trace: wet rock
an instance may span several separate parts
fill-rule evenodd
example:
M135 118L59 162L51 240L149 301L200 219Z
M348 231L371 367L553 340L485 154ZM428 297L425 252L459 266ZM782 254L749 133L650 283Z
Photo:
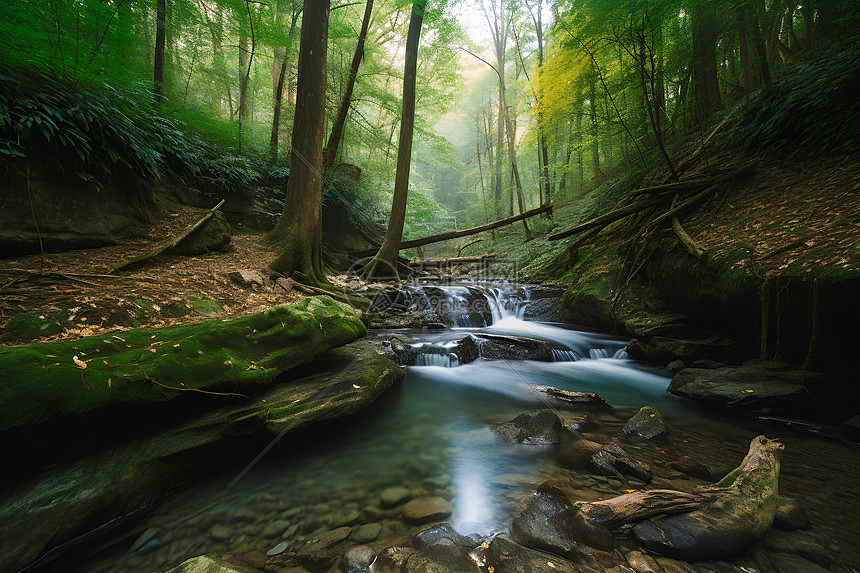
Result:
M656 560L652 557L639 551L630 551L625 555L625 559L630 567L637 573L663 573L663 569Z
M346 539L350 534L352 530L348 527L342 527L321 534L310 539L296 554L296 560L303 566L310 569L326 569L332 566L341 555L341 551L331 547Z
M383 507L388 507L388 508L396 506L409 500L412 496L411 492L408 488L400 486L395 486L384 489L380 494L380 502Z
M591 457L600 451L603 446L599 443L584 439L578 439L563 444L556 453L556 457L561 465L582 471L590 471L592 467Z
M632 459L619 445L613 443L604 445L598 453L594 454L591 458L592 463L595 469L600 475L609 476L615 476L619 473L639 479L646 483L651 481L653 473L649 466Z
M405 573L481 573L481 569L462 549L454 545L442 545L431 545L412 554L406 562Z
M508 422L493 425L490 427L506 441L512 443L522 443L534 445L557 444L561 442L566 433L557 414L550 409L544 409L523 413Z
M358 543L369 543L375 541L379 536L382 530L382 525L379 523L368 523L355 528L350 535L348 539L353 542Z
M549 553L528 548L498 535L491 543L487 555L487 565L493 567L496 573L602 573L602 569L596 569L584 564L577 564Z
M226 554L215 554L211 555L202 555L187 560L165 573L260 573L261 570L246 563L235 556Z
M676 373L667 389L673 394L718 405L722 407L741 410L755 410L761 412L795 414L804 419L822 412L817 412L809 394L816 395L816 390L827 385L827 377L823 374L807 371L781 363L753 361L737 367L725 367L710 369L688 368Z
M265 283L265 279L260 272L253 270L241 270L239 271L235 271L228 273L228 277L234 282L242 286L251 287L263 287Z
M708 359L702 359L691 362L689 365L690 368L709 369L713 369L720 368L728 366L723 363Z
M552 345L544 341L523 337L481 334L475 336L481 357L492 359L517 360L552 361Z
M703 359L725 360L729 354L729 348L735 343L730 339L717 334L701 339L678 338L665 336L649 336L632 338L628 346L628 352L631 358L648 361L659 364L668 364L676 360L680 360L688 363L698 359Z
M380 552L374 565L374 571L378 571L382 573L400 573L403 569L404 565L414 552L411 547L398 547L390 547Z
M385 516L385 512L379 508L368 506L361 509L360 513L360 517L359 522L365 524L375 522L382 520Z
M776 529L770 529L757 546L755 551L764 550L772 554L793 555L814 563L826 569L834 569L842 565L830 549L826 548L808 533L801 531L788 532Z
M456 355L460 364L464 364L475 361L480 355L478 346L474 337L470 335L459 340L451 350L452 353Z
M675 360L667 364L666 368L670 371L675 372L682 370L686 367L685 363L681 360Z
M260 534L263 537L272 538L270 537L280 536L292 524L288 521L284 520L274 520L264 527Z
M780 498L780 502L775 512L773 526L784 531L791 531L801 529L808 529L810 526L810 521L806 511L796 500L788 498Z
M405 504L401 509L401 513L406 521L412 524L419 524L442 520L448 517L452 512L452 506L448 501L441 497L423 497L414 499Z
M576 562L587 563L595 557L595 550L610 552L614 549L614 540L610 531L587 520L569 500L552 494L536 492L523 498L512 519L511 534L514 541L527 547L551 552Z
M429 546L439 544L447 544L471 548L476 545L475 541L468 537L459 534L453 529L449 523L445 523L438 526L433 527L420 532L414 535L412 539L412 546L416 549L422 549Z
M376 554L371 547L364 545L359 545L348 550L344 557L342 564L342 570L346 573L364 573L368 571L371 565L376 558Z
M685 563L660 556L656 556L655 559L658 564L662 567L664 573L697 573L692 567Z
M623 429L624 433L627 435L637 436L648 439L665 439L668 433L664 420L660 412L652 406L644 406L632 417L628 420Z
M354 509L345 508L335 512L335 513L332 519L332 527L351 526L359 521L360 513L358 510Z
M557 297L548 297L527 302L523 311L523 319L529 321L552 322L560 322L561 318L560 314L561 310L561 298Z
M389 341L391 350L395 355L399 364L404 366L413 365L418 354L417 350L399 338L393 336Z
M284 541L273 547L273 548L266 552L266 556L272 556L279 555L285 551L286 551L290 544L290 541Z
M211 538L217 541L223 541L229 539L233 536L233 530L230 526L219 524L215 525L210 529L209 534Z

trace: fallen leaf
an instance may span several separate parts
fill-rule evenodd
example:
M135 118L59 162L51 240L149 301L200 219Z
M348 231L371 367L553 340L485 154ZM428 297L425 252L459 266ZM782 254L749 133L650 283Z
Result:
M78 358L78 356L73 356L72 360L75 366L81 369L85 369L87 368L87 364L83 361Z
M484 549L489 548L489 546L486 542L483 542L481 545L481 547L486 548Z
M111 384L112 380L110 377L107 382L109 387L111 387Z

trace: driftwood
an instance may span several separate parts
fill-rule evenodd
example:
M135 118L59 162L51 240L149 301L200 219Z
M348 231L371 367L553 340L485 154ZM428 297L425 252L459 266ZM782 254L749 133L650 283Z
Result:
M486 255L447 258L439 259L427 259L408 262L409 268L436 268L450 266L459 264L482 263L492 262L497 260L498 256L494 254L484 254Z
M225 200L222 200L204 216L194 223L189 225L180 233L173 238L159 245L151 250L128 259L119 263L111 268L109 272L120 270L133 266L151 258L171 248L175 247L192 233L214 217L219 208L224 204Z
M546 386L530 384L530 387L533 391L564 402L581 405L607 405L606 399L596 393L586 392L566 391L550 386Z
M610 529L614 529L628 523L635 523L650 518L664 515L689 512L698 508L706 501L712 498L703 494L693 494L670 490L638 490L637 491L606 500L593 502L576 502L575 504L584 515L595 524L601 525Z

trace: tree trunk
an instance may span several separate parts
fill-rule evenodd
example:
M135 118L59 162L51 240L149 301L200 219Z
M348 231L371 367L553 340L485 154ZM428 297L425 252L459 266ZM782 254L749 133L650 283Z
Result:
M419 41L425 8L427 0L414 0L409 26L407 34L405 60L401 120L398 147L394 194L389 222L383 243L375 257L365 268L362 273L365 278L397 278L397 259L400 248L405 221L410 171L415 110L416 81Z
M321 260L322 156L325 112L326 64L330 0L305 0L299 54L297 98L290 154L290 172L283 213L276 226L266 238L266 242L281 247L280 255L270 264L271 268L300 282L318 284L326 282Z
M324 167L331 167L335 160L343 132L346 119L350 106L358 72L364 53L364 48L373 7L373 0L367 0L361 28L356 49L352 60L346 87L337 115L324 151Z
M591 134L593 139L592 146L593 176L594 181L599 184L603 178L600 167L599 146L598 140L599 136L597 121L596 94L596 75L594 75L590 84L590 93L589 97L590 103L591 125Z
M703 2L691 5L690 10L693 37L692 42L693 52L692 72L692 83L690 91L691 103L690 126L697 125L707 119L715 112L723 108L720 94L717 74L716 51L716 44L718 35L716 10L712 3Z
M753 59L756 65L762 85L763 89L767 91L771 89L772 85L767 58L766 50L757 16L748 6L744 5L742 9L744 14L744 21L748 39L751 43Z
M153 77L154 83L154 97L156 104L160 104L162 100L163 92L164 69L166 28L165 24L166 20L166 0L157 0L156 28L156 35L154 61L154 73Z
M284 54L275 91L275 101L272 126L270 138L270 153L269 160L271 164L275 164L277 160L279 137L281 108L282 106L284 82L288 65L288 61L289 55L287 50L284 50Z

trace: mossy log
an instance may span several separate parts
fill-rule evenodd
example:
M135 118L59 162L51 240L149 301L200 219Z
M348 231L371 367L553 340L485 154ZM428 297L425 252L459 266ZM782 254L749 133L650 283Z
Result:
M155 329L137 329L67 341L34 344L0 349L0 375L3 400L0 404L0 434L13 429L23 429L48 422L61 423L64 418L83 415L91 416L121 408L140 418L151 416L154 406L171 402L180 397L197 396L209 404L222 405L226 396L236 396L257 390L272 382L279 374L307 363L322 352L364 336L367 330L352 308L326 297L311 297L293 305L282 305L232 320L210 320L202 323Z

